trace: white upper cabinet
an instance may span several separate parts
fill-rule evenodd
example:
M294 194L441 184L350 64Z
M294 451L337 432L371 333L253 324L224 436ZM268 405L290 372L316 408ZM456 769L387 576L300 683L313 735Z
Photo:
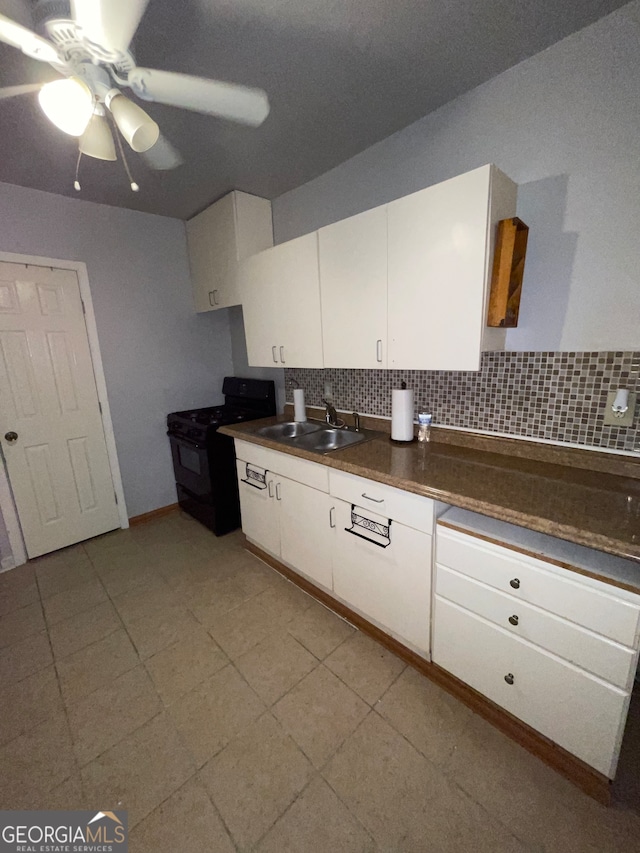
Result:
M192 283L196 311L201 312L240 304L241 300L237 280L238 264L252 255L273 245L271 206L270 201L240 192L233 191L186 223Z
M331 368L382 368L387 366L387 211L384 205L319 230L319 246L324 366Z
M450 370L479 370L481 351L504 348L506 330L487 328L486 321L493 252L498 221L516 215L517 186L494 166L488 165L265 251L241 265L242 292L249 365L260 366Z
M251 366L283 366L321 368L323 364L322 331L320 304L320 289L318 263L318 238L316 232L279 245L251 257L240 266L239 285L242 299L248 361Z
M482 348L501 348L504 344L504 333L499 331L492 343L485 334L487 301L490 284L491 259L497 220L516 214L516 185L494 167L486 166L395 201L388 205L388 368L439 370L479 370Z

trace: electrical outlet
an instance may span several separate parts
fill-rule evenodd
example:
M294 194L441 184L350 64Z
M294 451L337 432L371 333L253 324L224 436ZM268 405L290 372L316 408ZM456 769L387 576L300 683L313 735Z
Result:
M617 389L608 392L606 406L604 416L604 424L607 425L622 427L628 427L633 425L634 421L637 394L630 392L628 399L628 408L622 417L616 416L612 410L612 406L616 397Z

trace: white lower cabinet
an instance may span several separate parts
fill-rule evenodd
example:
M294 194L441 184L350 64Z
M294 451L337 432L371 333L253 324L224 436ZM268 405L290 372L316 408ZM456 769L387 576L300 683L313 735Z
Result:
M483 619L436 595L434 614L434 636L433 661L438 664L541 733L608 777L613 778L629 700L629 694L587 673L540 648L514 637Z
M458 509L448 512L437 526L434 590L433 662L437 664L611 780L615 774L640 648L640 595L583 573L593 569L596 552ZM628 561L600 555L609 578L628 578Z
M425 658L430 656L432 534L436 503L360 477L330 470L325 466L240 441L236 441L237 464L243 531L249 540L322 588L377 626ZM377 512L351 501L351 497L364 495L372 500Z
M315 583L331 591L332 581L330 510L331 502L328 494L310 486L290 479L246 461L237 459L237 467L243 531L247 538L266 551L297 570Z
M335 528L333 574L333 587L335 595L378 626L423 656L428 658L430 647L430 613L432 536L389 519L375 516L366 509L333 499ZM388 526L389 542L384 542L385 536L367 537L367 528L354 523L353 514L359 518L376 521L383 528Z
M317 584L330 591L332 587L332 540L330 524L330 510L332 503L329 495L318 490L284 478L277 478L276 487L280 503L280 556L283 561Z

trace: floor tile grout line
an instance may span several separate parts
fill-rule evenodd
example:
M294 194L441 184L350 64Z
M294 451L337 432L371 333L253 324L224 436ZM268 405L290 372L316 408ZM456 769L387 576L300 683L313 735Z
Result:
M41 606L47 632L47 636L53 663L52 663L56 677L56 684L64 718L65 720L73 764L79 776L80 776L80 767L74 746L73 732L68 712L62 691L62 688L59 671L56 663L48 624L46 620L43 602L41 598ZM84 796L84 789L82 779L80 778L81 789ZM36 581L40 593L40 589L36 573Z

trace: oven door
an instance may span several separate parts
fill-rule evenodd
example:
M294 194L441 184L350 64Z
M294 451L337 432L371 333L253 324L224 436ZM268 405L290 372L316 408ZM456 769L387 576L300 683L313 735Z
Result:
M175 434L170 431L168 433L170 440L176 483L184 488L192 495L202 501L211 502L212 498L212 487L207 447L205 443L200 443Z

